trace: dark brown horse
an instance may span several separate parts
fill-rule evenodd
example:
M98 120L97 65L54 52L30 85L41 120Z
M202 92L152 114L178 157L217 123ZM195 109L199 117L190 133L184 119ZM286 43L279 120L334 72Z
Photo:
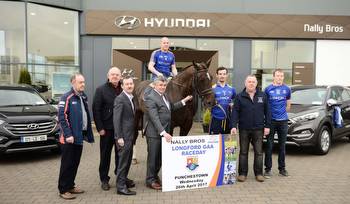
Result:
M198 95L202 100L204 107L207 108L213 106L215 102L214 97L212 90L212 78L208 72L208 68L210 64L210 60L209 62L205 63L204 62L198 63L193 62L190 66L186 67L183 71L171 80L168 84L166 89L166 93L168 97L171 102L175 102L180 100L189 95L193 95L193 101L187 102L186 106L178 110L172 112L172 119L171 130L170 134L172 135L175 127L180 127L180 136L186 136L189 132L193 123L193 118L196 112L198 104L196 100ZM143 94L145 89L152 81L142 81L135 89L135 94L137 98L139 110L136 113L136 124L140 124L140 120L142 119L145 109L143 101Z

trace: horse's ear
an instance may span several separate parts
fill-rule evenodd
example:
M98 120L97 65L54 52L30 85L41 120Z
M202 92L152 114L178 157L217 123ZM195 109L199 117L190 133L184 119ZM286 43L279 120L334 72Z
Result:
M200 66L200 64L196 62L193 60L192 63L193 65L197 70Z
M211 57L206 63L207 68L209 69L212 59Z

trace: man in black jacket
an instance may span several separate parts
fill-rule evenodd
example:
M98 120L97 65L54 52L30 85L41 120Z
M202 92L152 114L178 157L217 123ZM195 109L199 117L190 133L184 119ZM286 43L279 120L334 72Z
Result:
M262 182L264 181L263 172L263 152L262 147L263 137L269 134L271 121L270 111L267 97L265 93L256 88L257 86L257 78L253 75L248 75L245 81L245 87L242 92L237 95L235 99L233 113L233 127L231 130L231 134L237 134L237 123L239 126L239 140L240 144L239 165L239 175L237 180L241 182L245 182L248 172L248 158L249 144L252 143L254 150L254 171L257 181Z
M110 177L108 176L110 164L112 150L115 145L114 133L113 118L113 113L114 101L117 96L122 92L120 81L121 77L121 73L120 69L116 67L109 68L107 75L108 81L97 88L95 92L92 108L93 108L93 114L96 127L97 130L100 135L100 157L99 174L101 182L101 188L104 190L109 190L110 186L109 183ZM117 150L115 147L115 174L116 174L118 162L118 157Z

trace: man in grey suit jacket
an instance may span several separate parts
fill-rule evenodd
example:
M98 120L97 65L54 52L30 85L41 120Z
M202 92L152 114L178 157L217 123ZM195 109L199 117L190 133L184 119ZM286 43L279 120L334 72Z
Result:
M167 84L167 80L164 76L159 76L154 82L154 88L145 97L145 103L147 111L145 113L145 131L147 142L147 149L148 153L147 160L147 170L146 185L150 188L160 190L161 186L160 180L158 174L161 167L161 137L165 137L166 141L170 142L172 137L169 133L171 124L171 111L184 107L187 101L192 100L192 96L188 96L181 100L175 103L171 103L164 94L166 89Z
M121 94L115 98L114 104L113 117L113 121L115 133L116 147L117 145L119 160L117 170L117 177L116 182L117 190L117 194L126 195L136 195L136 191L129 191L127 183L127 177L130 167L132 158L134 133L135 127L134 119L135 113L135 104L133 101L133 97L132 93L134 89L134 84L133 79L130 77L122 79L122 82L121 86L123 90Z

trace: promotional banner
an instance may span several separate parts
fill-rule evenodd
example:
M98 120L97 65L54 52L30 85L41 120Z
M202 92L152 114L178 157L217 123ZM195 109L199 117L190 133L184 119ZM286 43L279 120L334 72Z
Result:
M228 135L205 135L201 136L173 137L170 143L166 142L162 137L162 191L169 191L191 189L208 187L212 187L229 184L234 184L236 180L237 147L237 141L235 137Z

